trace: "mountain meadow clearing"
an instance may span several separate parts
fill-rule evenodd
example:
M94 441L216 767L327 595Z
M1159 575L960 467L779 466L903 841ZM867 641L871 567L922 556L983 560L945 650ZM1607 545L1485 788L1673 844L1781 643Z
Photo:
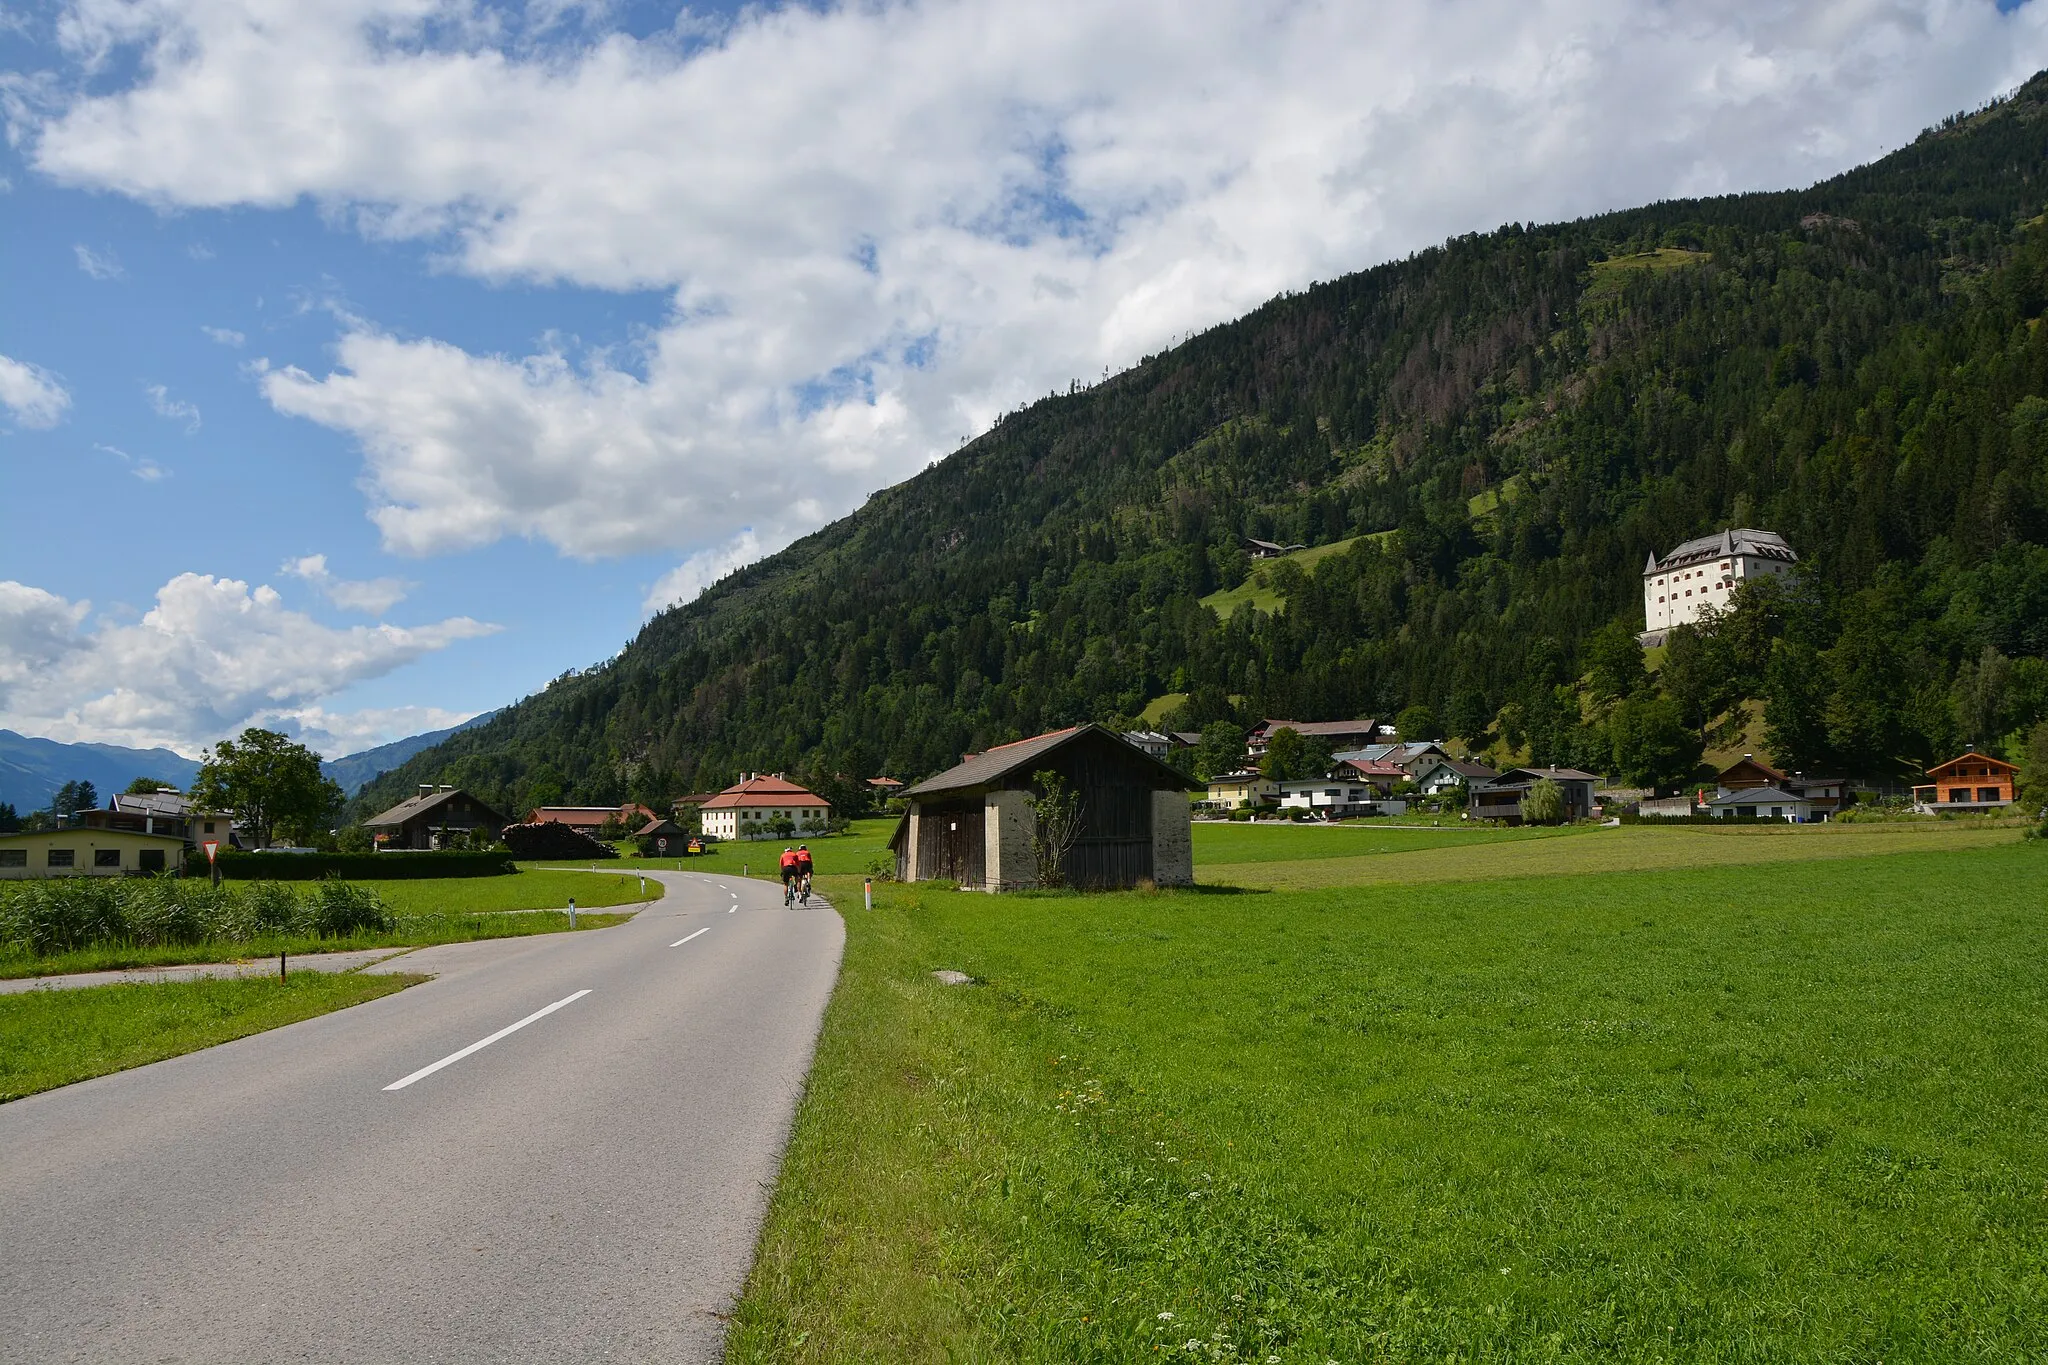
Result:
M991 896L882 882L864 913L858 878L824 879L850 925L845 961L749 1287L734 1320L729 1360L1098 1361L1168 1358L1302 1362L1399 1360L2020 1361L2048 1354L2048 953L2048 846L2005 826L1941 823L1780 831L1625 828L1542 835L1198 825L1195 891ZM1317 868L1379 865L1371 884L1314 885Z

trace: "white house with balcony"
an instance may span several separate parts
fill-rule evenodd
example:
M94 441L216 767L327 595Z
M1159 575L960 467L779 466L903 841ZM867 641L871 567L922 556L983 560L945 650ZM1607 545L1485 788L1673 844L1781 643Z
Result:
M1647 648L1662 644L1669 629L1697 622L1705 608L1726 611L1739 584L1752 578L1781 576L1793 573L1799 557L1782 537L1772 531L1738 528L1683 543L1661 559L1650 554L1643 575L1646 628L1640 639Z

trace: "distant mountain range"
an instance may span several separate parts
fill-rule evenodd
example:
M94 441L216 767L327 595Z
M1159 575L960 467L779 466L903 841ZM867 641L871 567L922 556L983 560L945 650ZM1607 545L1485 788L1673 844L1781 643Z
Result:
M48 806L60 786L69 781L91 781L102 798L122 790L136 777L149 777L185 790L195 780L200 763L163 747L144 750L105 744L63 743L0 729L0 802L12 803L21 813Z
M125 788L134 778L149 777L187 791L196 779L200 762L164 748L136 749L106 744L60 742L0 729L0 802L12 804L22 813L47 806L64 782L90 781L102 799ZM481 714L457 726L404 738L323 763L323 769L351 798L370 781L427 748L492 718L496 711Z
M412 736L323 763L325 773L340 785L346 795L352 797L377 776L399 766L418 753L460 732L486 723L497 714L496 710L483 713L457 726Z

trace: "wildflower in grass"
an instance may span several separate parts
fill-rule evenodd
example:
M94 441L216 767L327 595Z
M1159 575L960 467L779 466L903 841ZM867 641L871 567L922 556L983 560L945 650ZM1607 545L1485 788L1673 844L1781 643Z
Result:
M1161 1311L1157 1316L1160 1321L1167 1322L1174 1320L1175 1315L1170 1311Z

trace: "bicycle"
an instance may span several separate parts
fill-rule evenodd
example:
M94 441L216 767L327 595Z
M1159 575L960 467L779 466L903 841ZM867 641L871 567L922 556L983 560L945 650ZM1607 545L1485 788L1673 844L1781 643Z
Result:
M807 909L812 890L812 875L807 873L801 877L799 895L801 906Z
M797 885L797 879L793 877L784 877L785 896L784 903L786 909L792 908L795 902Z

